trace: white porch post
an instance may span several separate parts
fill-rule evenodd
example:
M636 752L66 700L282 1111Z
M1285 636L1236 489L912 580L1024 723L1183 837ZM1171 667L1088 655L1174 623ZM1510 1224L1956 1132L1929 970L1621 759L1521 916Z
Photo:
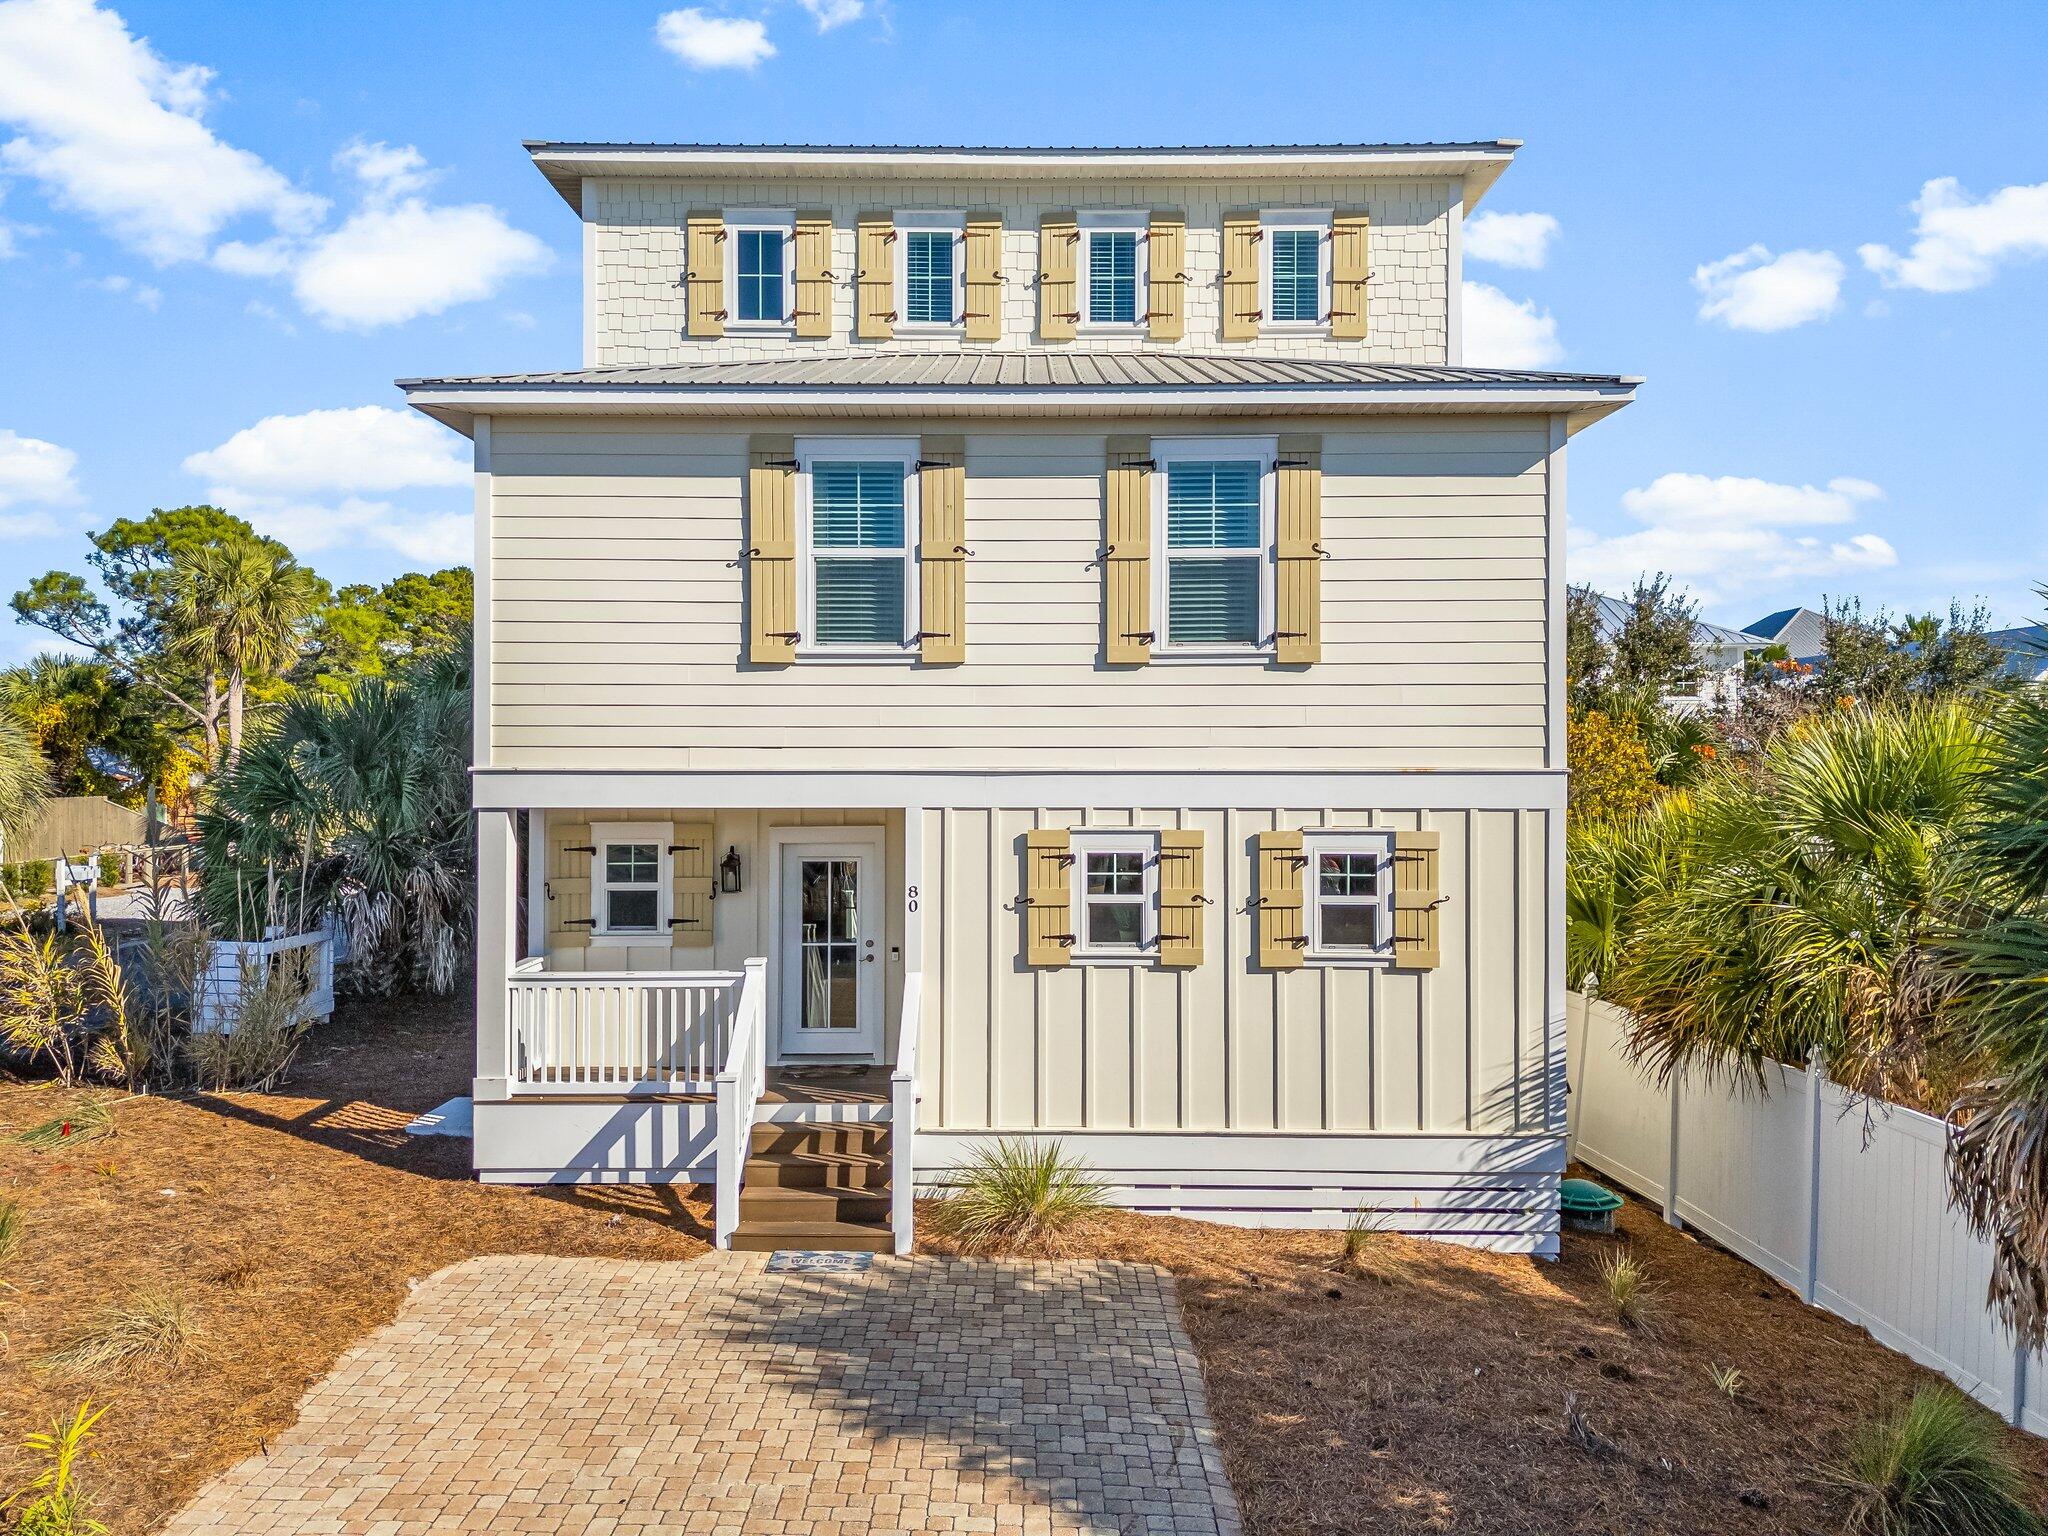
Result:
M509 1097L507 1002L516 931L517 889L514 812L485 810L478 813L476 992L477 1055L472 1094L476 1101L498 1101Z
M527 943L524 958L545 958L548 952L548 918L546 892L547 872L547 810L535 808L528 811L528 832L526 852L526 897Z

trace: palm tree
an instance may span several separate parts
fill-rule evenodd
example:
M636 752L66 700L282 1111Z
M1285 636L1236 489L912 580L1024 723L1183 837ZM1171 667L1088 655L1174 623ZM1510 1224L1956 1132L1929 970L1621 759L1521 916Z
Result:
M199 817L203 875L201 902L215 930L242 938L280 920L302 928L324 909L337 912L349 932L352 971L368 989L387 992L403 982L451 991L465 958L474 898L469 817L470 667L467 644L391 676L363 679L340 698L305 691L288 702L271 729L214 783L211 805Z
M21 836L35 816L48 793L48 775L42 756L29 733L14 719L0 714L0 847L8 836Z
M281 674L297 656L304 624L315 612L322 596L320 580L281 548L264 541L238 540L200 549L171 570L171 611L176 647L197 666L224 677L227 703L227 764L232 766L241 756L248 681Z
M1664 830L1679 837L1684 853L1652 862L1636 876L1621 939L1609 944L1597 980L1601 996L1635 1014L1629 1047L1662 1077L1684 1069L1759 1071L1766 1061L1798 1062L1818 1047L1835 1077L1858 1091L1914 1099L1939 1096L1927 1076L1953 1061L1942 1049L1943 1001L1952 986L1932 947L1972 887L1965 847L1989 753L1985 728L1967 707L1950 704L1838 712L1816 718L1774 737L1750 768L1712 768ZM1600 948L1581 938L1581 956Z
M2034 693L2009 702L1996 717L1981 821L1970 840L1973 910L1946 950L1958 983L1953 1009L1960 1049L1980 1062L1983 1074L1960 1095L1951 1114L1949 1173L1952 1199L1994 1249L1990 1301L2030 1347L2048 1341L2048 699Z

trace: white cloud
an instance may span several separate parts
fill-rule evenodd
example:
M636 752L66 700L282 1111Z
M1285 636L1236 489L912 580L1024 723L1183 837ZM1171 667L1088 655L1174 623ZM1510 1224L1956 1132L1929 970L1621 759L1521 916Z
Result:
M446 430L414 412L373 405L266 417L215 448L190 455L182 462L185 471L247 491L291 496L325 492L385 492L418 486L451 486L466 483L472 468Z
M88 281L86 285L109 293L128 296L136 303L153 312L160 308L164 296L159 288L148 284L136 284L132 278L124 274L114 274Z
M1879 534L1842 529L1840 537L1827 538L1801 530L1854 523L1864 505L1882 498L1882 489L1866 480L1839 476L1822 486L1781 484L1750 477L1670 473L1623 495L1622 506L1643 528L1610 537L1596 535L1575 524L1567 531L1570 578L1599 586L1624 584L1647 572L1667 571L1709 603L1775 582L1812 579L1887 568L1898 563L1895 549Z
M1555 319L1530 300L1516 301L1490 285L1468 281L1462 284L1463 347L1465 362L1474 367L1541 368L1556 364L1563 356Z
M1694 270L1693 284L1703 297L1698 318L1719 322L1731 329L1764 332L1783 331L1827 317L1839 307L1844 265L1829 251L1793 250L1776 257L1760 243Z
M764 23L756 19L708 16L694 6L664 13L656 22L656 37L659 44L695 69L736 68L750 70L777 52L768 39Z
M331 327L368 327L399 323L493 296L508 278L546 268L552 256L541 240L510 225L497 210L486 205L433 206L414 196L391 203L371 201L335 230L311 243L293 270L293 291L304 309Z
M1466 221L1462 233L1462 247L1466 258L1522 269L1539 269L1546 263L1549 244L1558 235L1560 227L1556 217L1542 213L1506 213L1486 211Z
M377 196L394 197L423 192L437 176L417 149L410 145L394 148L381 142L370 143L358 138L347 145L333 157L336 167L353 175Z
M378 544L422 563L444 564L469 559L472 550L468 513L407 507L386 499L393 492L461 486L469 481L472 466L455 440L425 417L388 407L364 406L267 417L214 448L187 456L184 469L209 481L208 498L300 550L310 552L351 544Z
M263 218L280 230L303 231L324 213L325 200L299 190L259 156L221 141L203 122L213 73L203 66L172 64L129 30L119 15L85 0L7 0L0 4L0 119L16 128L18 136L0 145L0 168L37 179L54 202L84 213L128 246L158 263L198 259L221 228L243 217Z
M10 429L0 428L0 510L19 505L45 506L74 504L81 499L74 475L77 459L75 452L48 441L23 436Z
M1888 287L1947 293L1973 289L1989 283L2002 263L2048 256L2048 183L2006 186L1983 200L1973 200L1954 177L1926 181L1911 208L1917 216L1914 244L1903 258L1886 245L1871 243L1858 248L1863 263Z
M820 33L825 32L859 19L865 12L865 0L799 0L803 7L813 18Z

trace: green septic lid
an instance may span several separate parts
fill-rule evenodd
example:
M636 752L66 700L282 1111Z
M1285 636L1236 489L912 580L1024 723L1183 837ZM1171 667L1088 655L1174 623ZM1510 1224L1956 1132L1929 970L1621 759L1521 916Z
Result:
M1579 1178L1565 1178L1560 1185L1561 1204L1564 1211L1578 1215L1597 1215L1620 1209L1625 1202L1621 1196L1592 1181Z

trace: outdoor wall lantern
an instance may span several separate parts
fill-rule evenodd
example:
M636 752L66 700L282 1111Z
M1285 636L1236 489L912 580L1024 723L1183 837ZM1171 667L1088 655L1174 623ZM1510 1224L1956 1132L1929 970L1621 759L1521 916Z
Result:
M720 887L721 894L736 894L742 891L742 869L740 857L735 846L731 846L719 865Z

